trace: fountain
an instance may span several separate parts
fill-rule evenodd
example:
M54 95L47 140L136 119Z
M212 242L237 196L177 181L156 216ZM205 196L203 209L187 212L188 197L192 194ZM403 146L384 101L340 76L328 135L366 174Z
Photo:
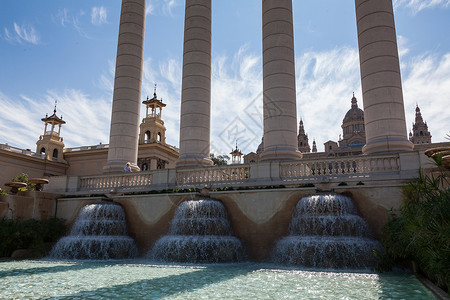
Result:
M137 248L133 239L128 236L128 231L123 208L118 204L101 202L103 203L91 204L83 207L73 225L69 235L60 239L53 248L50 254L50 258L63 259L113 259L134 258L138 252Z
M233 235L230 222L225 208L220 201L209 199L200 199L182 202L177 209L173 218L169 234L157 240L153 248L148 254L149 258L160 261L205 263L232 262L241 261L245 258L244 249L240 240Z
M359 216L351 198L340 195L330 194L322 194L305 197L298 202L291 222L288 236L283 238L277 242L273 255L275 261L281 264L315 268L356 269L373 267L377 261L373 253L373 249L382 250L381 246L373 237L367 222Z

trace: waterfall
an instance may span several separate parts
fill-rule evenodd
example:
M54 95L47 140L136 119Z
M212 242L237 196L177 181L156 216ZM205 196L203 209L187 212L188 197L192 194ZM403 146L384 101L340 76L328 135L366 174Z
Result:
M240 240L233 235L231 226L226 209L220 201L208 199L186 201L180 204L171 223L169 234L157 240L153 248L148 255L149 258L160 261L183 262L230 262L241 261L245 258L244 249Z
M91 204L83 207L73 225L69 235L60 239L53 248L50 254L50 258L65 259L115 259L132 258L136 256L138 252L137 248L133 239L128 236L128 231L123 208L119 204L109 203L99 203L97 204Z
M273 252L273 260L280 264L317 268L343 268L356 269L373 267L377 261L372 250L381 251L382 247L373 237L367 222L359 216L351 198L334 194L306 196L298 202L292 218L289 230L289 235L278 241Z

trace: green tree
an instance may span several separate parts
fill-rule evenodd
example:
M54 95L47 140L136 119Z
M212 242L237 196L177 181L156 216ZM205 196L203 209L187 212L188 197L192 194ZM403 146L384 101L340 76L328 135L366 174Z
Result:
M28 174L24 173L20 173L22 174L15 175L12 179L11 181L14 182L20 182L27 183L27 187L21 188L19 188L19 191L22 191L33 190L35 186L35 184L32 184L28 183Z
M230 158L228 155L221 155L215 156L212 152L210 155L210 159L213 161L214 165L227 165Z
M386 270L399 263L412 260L417 262L420 269L429 278L448 291L450 287L450 184L449 172L441 167L442 158L437 155L435 161L440 171L436 173L426 174L420 173L419 177L404 188L405 199L397 215L393 213L384 227L382 242L386 251L380 262L380 268Z

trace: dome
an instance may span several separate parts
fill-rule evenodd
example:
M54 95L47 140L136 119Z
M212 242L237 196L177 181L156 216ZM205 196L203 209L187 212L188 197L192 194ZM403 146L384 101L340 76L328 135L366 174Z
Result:
M357 104L357 100L355 96L353 95L351 108L346 114L343 120L343 124L349 123L357 121L363 121L364 119L364 114L363 110L359 108Z

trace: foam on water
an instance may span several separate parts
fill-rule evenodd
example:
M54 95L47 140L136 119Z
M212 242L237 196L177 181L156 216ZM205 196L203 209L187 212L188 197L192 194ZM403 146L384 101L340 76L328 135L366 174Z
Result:
M83 207L73 225L69 235L60 239L53 248L50 254L50 258L63 259L115 259L132 258L136 256L138 252L137 248L133 239L128 236L128 232L124 210L119 204L111 203L100 203L88 205Z
M354 269L373 267L377 261L373 253L374 250L382 251L382 247L373 237L367 222L359 216L356 208L350 198L339 195L330 194L328 195L315 195L302 198L297 204L290 226L289 235L277 242L273 255L273 260L281 264L315 268Z
M153 248L147 256L154 260L161 261L184 262L231 262L242 261L245 257L244 250L241 241L233 235L230 222L225 208L220 201L208 199L200 199L182 202L177 209L170 228L169 234L157 240Z

